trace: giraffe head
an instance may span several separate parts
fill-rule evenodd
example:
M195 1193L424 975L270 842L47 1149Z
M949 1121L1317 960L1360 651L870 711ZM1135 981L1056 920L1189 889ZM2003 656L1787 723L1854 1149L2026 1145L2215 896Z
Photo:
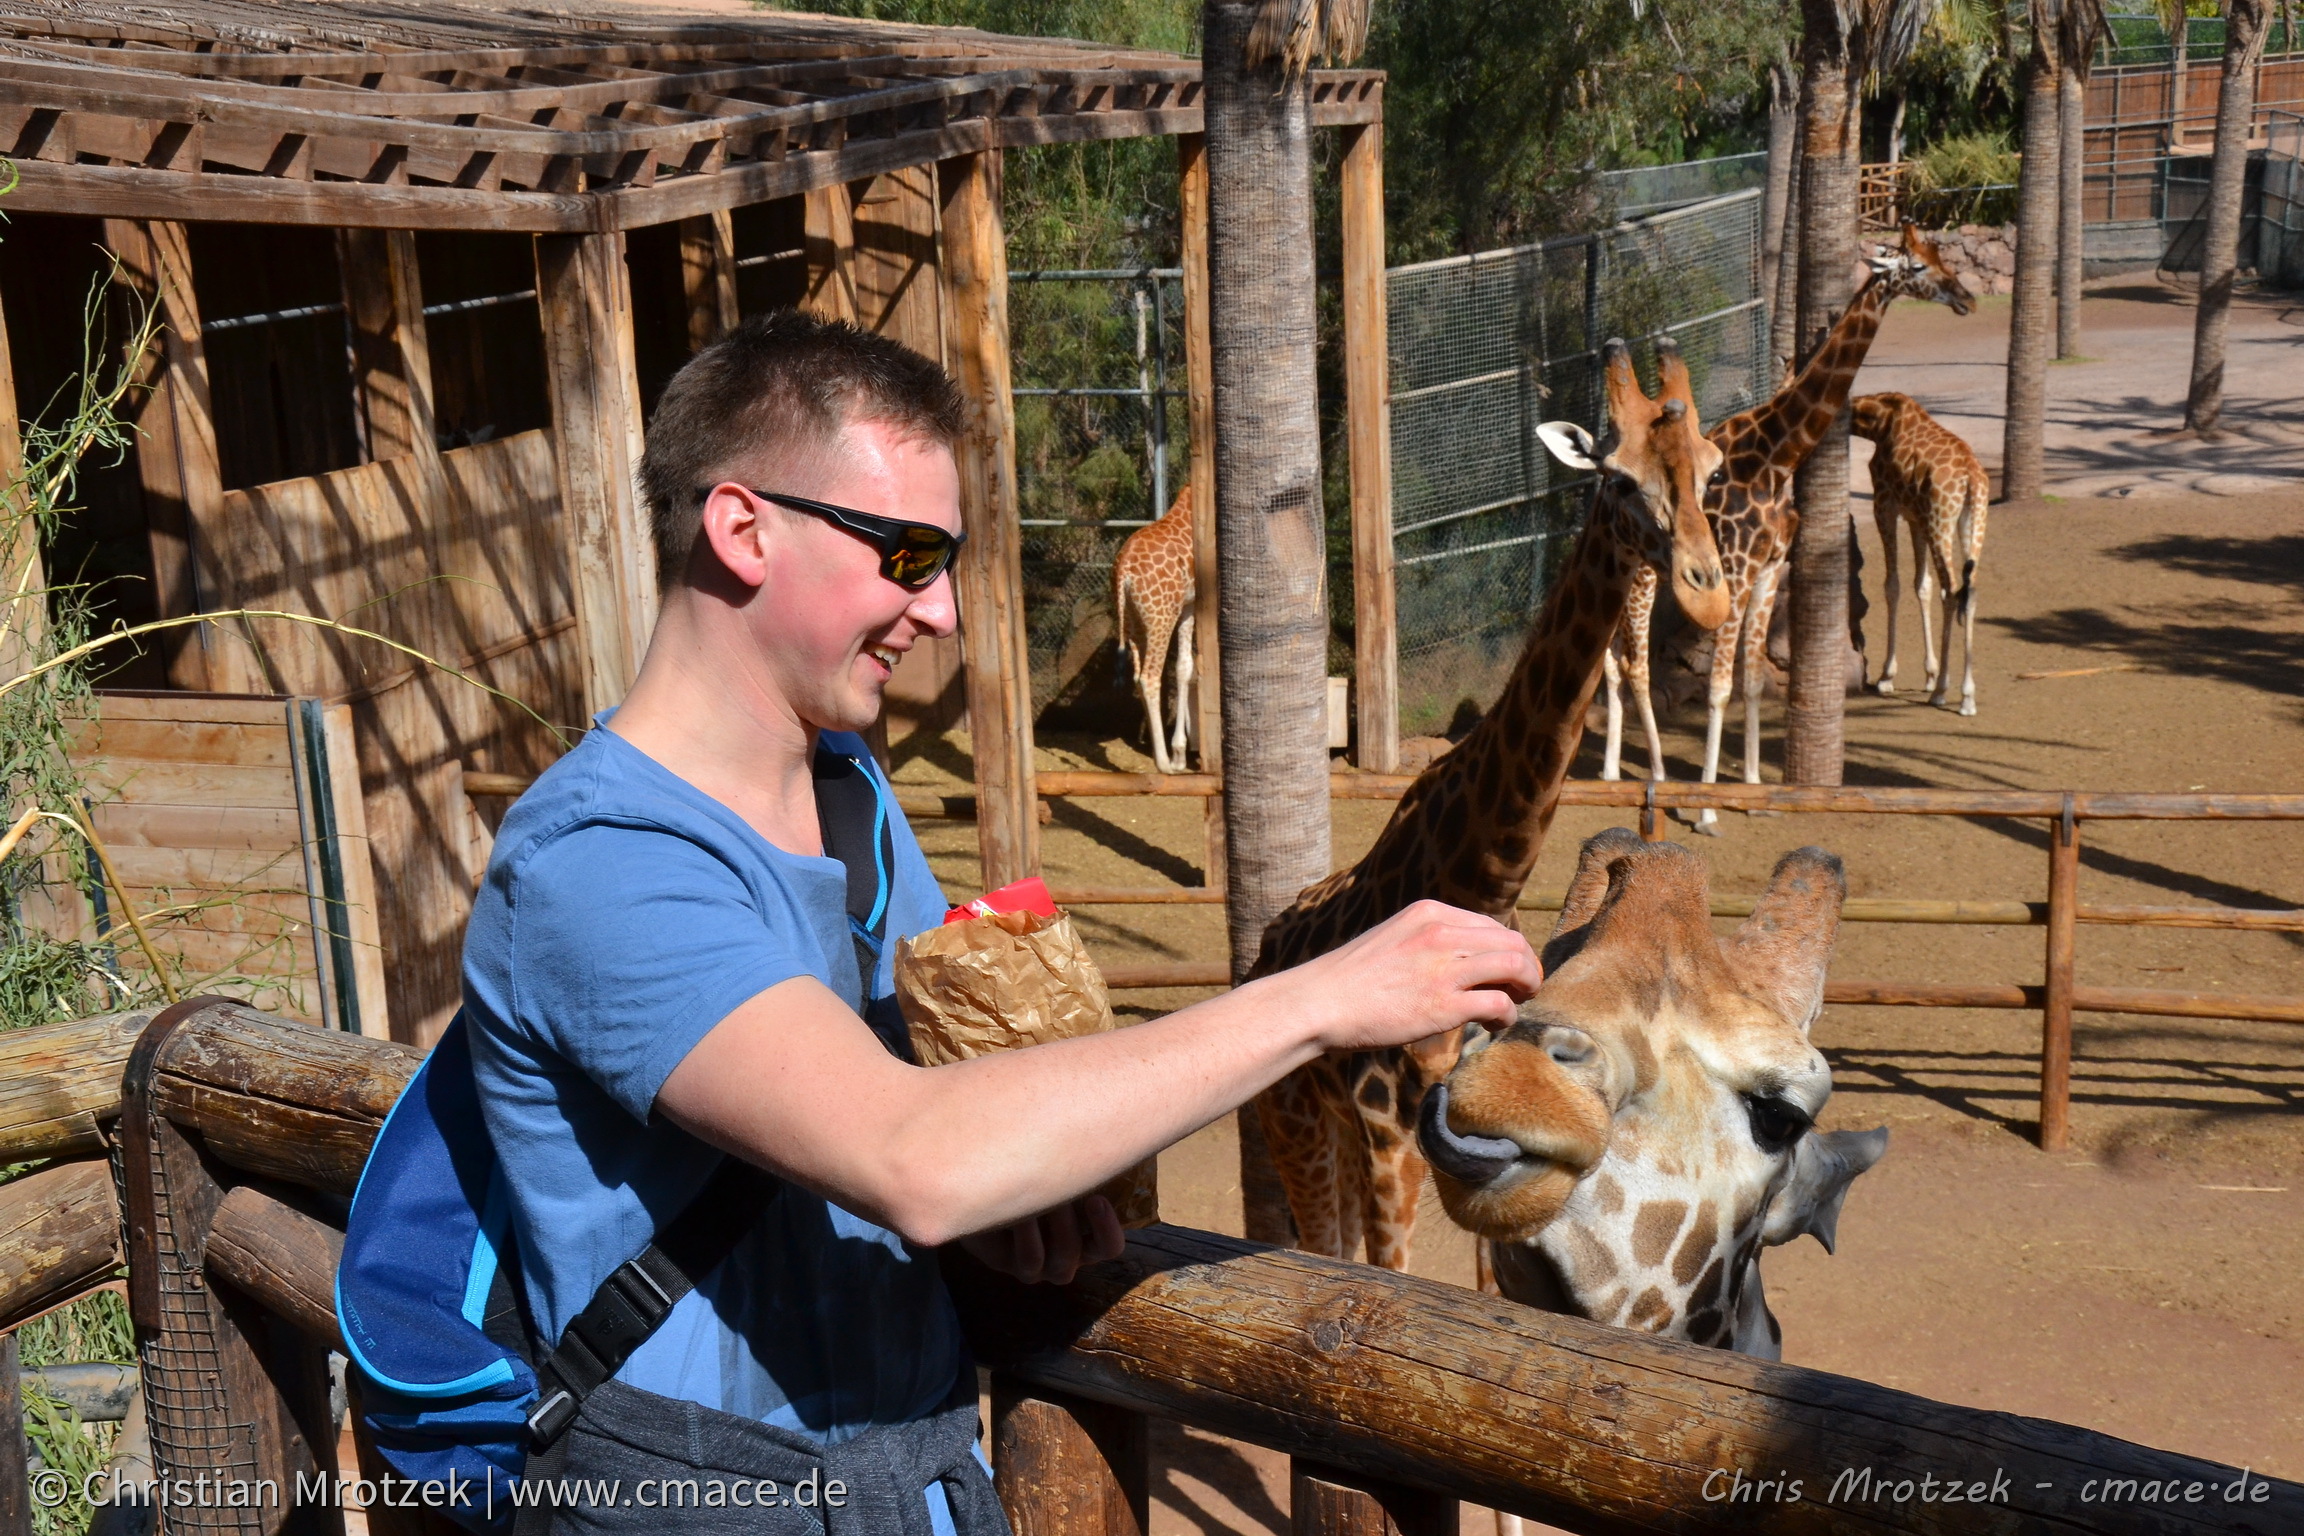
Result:
M1690 621L1707 630L1717 628L1729 616L1730 600L1712 530L1702 508L1704 492L1722 472L1724 453L1702 435L1688 371L1675 344L1667 338L1658 341L1661 394L1653 399L1640 387L1626 342L1612 339L1603 348L1608 419L1606 443L1596 443L1589 431L1571 422L1544 422L1537 433L1551 453L1567 465L1600 475L1602 496L1614 498L1636 555L1669 578L1675 598Z
M1948 305L1957 315L1967 316L1973 310L1973 296L1944 262L1936 244L1925 237L1911 222L1903 223L1900 247L1878 247L1867 263L1876 281L1887 284L1891 297L1906 297Z
M1810 1042L1846 886L1838 859L1813 847L1781 858L1751 917L1726 941L1712 930L1706 866L1692 851L1615 829L1588 840L1544 959L1548 980L1504 1034L1475 1040L1448 1079L1425 1097L1419 1139L1450 1217L1492 1242L1504 1294L1552 1310L1775 1359L1780 1336L1761 1293L1759 1251L1811 1232L1830 1250L1847 1185L1883 1153L1887 1131L1819 1133L1811 1127L1832 1090L1828 1064Z

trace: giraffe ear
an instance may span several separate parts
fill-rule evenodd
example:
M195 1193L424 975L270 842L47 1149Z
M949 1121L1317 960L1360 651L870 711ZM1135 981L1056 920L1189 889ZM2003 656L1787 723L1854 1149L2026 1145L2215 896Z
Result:
M1572 422L1545 422L1536 429L1538 436L1553 455L1569 467L1587 471L1597 471L1600 467L1596 455L1597 444L1589 431Z
M1796 1146L1791 1176L1769 1201L1762 1227L1762 1243L1771 1246L1786 1244L1803 1234L1814 1235L1829 1254L1835 1251L1837 1220L1849 1185L1883 1156L1889 1140L1889 1131L1884 1126L1868 1131L1809 1132Z
M1580 949L1589 933L1589 926L1605 902L1610 884L1609 871L1615 862L1642 847L1640 838L1629 828L1618 827L1605 830L1584 842L1557 922L1541 956L1542 969L1548 977Z
M1837 935L1846 883L1842 861L1822 849L1806 846L1780 858L1752 914L1722 949L1747 990L1805 1033L1821 1010L1825 978Z

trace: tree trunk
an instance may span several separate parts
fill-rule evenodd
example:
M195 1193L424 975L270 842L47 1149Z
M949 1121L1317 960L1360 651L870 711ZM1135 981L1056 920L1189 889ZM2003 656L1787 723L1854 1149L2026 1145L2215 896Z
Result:
M1788 783L1840 784L1844 757L1843 713L1848 677L1848 419L1845 408L1795 476L1801 524L1792 549L1792 664L1787 710L1785 776ZM1803 0L1802 162L1798 288L1799 357L1804 361L1853 296L1858 210L1859 124L1847 37L1836 0Z
M1798 142L1798 77L1789 60L1772 61L1767 70L1769 89L1768 133L1759 293L1773 302L1777 291Z
M2059 88L2060 112L2058 251L2056 278L2057 314L2056 355L2061 360L2079 356L2084 252L2084 129L2086 81L2069 63L2062 71Z
M1900 86L1896 91L1888 132L1887 153L1887 163L1891 166L1900 165L1904 159L1905 137L1905 127L1908 105L1908 92Z
M1766 292L1771 301L1771 359L1789 375L1789 366L1801 349L1799 318L1799 258L1804 160L1801 124L1804 120L1805 84L1788 79L1784 92L1792 118L1784 155L1784 207L1778 233L1778 258ZM1771 126L1771 176L1774 172L1774 138L1776 126L1772 103Z
M2202 435L2214 433L2221 413L2230 303L2236 279L2249 132L2254 111L2257 63L2267 36L2270 11L2268 0L2225 0L2226 32L2196 318L2195 343L2185 427Z
M1331 873L1326 702L1325 542L1315 361L1316 319L1308 101L1302 82L1283 86L1276 67L1249 69L1245 49L1259 8L1252 0L1208 0L1204 13L1205 114L1210 206L1209 244L1221 649L1229 938L1235 978L1255 963L1265 927L1306 886ZM1244 1159L1248 1233L1261 1240L1288 1240L1286 1203L1255 1198L1260 1188L1278 1189Z
M2055 324L2054 289L2060 148L2059 55L2056 14L2050 6L2034 0L2029 54L2026 59L2016 259L2005 398L2003 497L2011 501L2038 497L2043 485L2045 383Z

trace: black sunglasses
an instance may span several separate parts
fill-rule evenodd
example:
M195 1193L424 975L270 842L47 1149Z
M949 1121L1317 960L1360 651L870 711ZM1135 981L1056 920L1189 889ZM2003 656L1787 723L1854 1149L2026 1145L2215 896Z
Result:
M946 571L965 539L965 531L955 532L930 524L885 517L803 497L754 489L752 495L829 522L875 548L881 557L880 575L912 592L924 590Z

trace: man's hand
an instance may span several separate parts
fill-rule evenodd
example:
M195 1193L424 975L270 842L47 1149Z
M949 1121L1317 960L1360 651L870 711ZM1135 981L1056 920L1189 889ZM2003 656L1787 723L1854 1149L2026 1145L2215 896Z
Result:
M961 1247L989 1267L1029 1284L1067 1284L1081 1266L1115 1259L1123 1253L1124 1239L1114 1206L1103 1195L1093 1194L1037 1215L961 1239Z
M1524 935L1492 918L1424 899L1335 950L1255 984L1281 991L1317 1025L1319 1045L1325 1050L1355 1050L1404 1045L1472 1023L1502 1027L1512 1022L1518 1003L1531 996L1542 980L1541 966Z

